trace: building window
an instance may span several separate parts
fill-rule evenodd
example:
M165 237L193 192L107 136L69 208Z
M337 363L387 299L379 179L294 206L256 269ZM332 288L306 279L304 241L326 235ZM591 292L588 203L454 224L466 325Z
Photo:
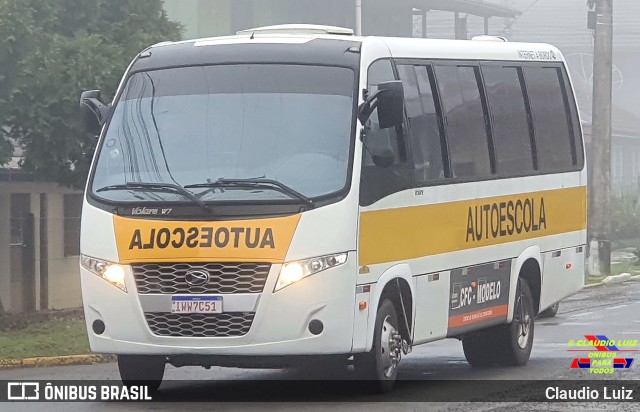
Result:
M618 144L612 144L613 159L612 170L612 174L614 178L621 178L625 176L624 169L624 151L622 146ZM634 158L636 157L634 151Z
M73 256L78 256L80 253L80 221L83 197L81 194L66 194L64 198L64 253L66 257Z
M629 176L637 182L637 180L640 176L640 153L635 147L634 149L636 150L632 150L633 157L633 161L631 162L632 168L631 176ZM623 165L623 159L619 162Z
M23 246L28 238L28 234L25 233L27 226L27 215L29 214L30 206L30 194L23 194L19 193L17 194L11 194L10 217L11 215L10 226L10 244L16 246Z

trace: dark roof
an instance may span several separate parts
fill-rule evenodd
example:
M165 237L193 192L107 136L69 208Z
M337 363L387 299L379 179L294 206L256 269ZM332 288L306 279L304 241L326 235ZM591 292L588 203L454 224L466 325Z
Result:
M640 117L634 113L614 103L612 107L612 131L613 135L640 138ZM591 110L580 110L583 127L586 127L590 132L592 121Z
M462 0L413 0L414 6L425 11L434 10L465 13L483 17L495 17L514 18L522 13L518 10L493 3L484 1Z
M344 39L315 39L301 44L275 43L271 44L250 42L229 45L225 44L215 44L217 39L211 39L214 45L210 46L194 46L194 43L206 44L207 39L169 44L151 48L149 56L138 58L131 68L133 72L183 66L224 64L259 63L285 63L331 65L358 68L360 60L360 54L347 52L351 47L360 47L361 43L345 35Z
M640 118L633 112L614 104L612 114L612 123L613 131L618 133L636 136L640 137Z
M26 172L22 170L16 169L4 169L0 168L0 182L29 182L34 181L34 177L32 173Z

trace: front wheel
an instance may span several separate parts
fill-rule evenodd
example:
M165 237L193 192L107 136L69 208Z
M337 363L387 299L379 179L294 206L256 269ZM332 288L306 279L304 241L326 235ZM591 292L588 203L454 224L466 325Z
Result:
M513 319L510 324L500 325L465 336L462 341L465 356L470 365L475 367L494 366L521 366L528 362L532 348L534 333L534 313L533 298L529 287L526 281L519 279L516 294Z
M120 375L124 385L128 386L141 385L147 385L152 393L158 389L162 382L165 370L166 358L162 356L148 356L126 355L118 355L118 367Z
M366 382L371 389L378 392L387 392L393 389L397 375L397 366L401 357L402 340L398 326L399 325L397 312L391 300L385 298L380 305L377 312L374 334L373 348L369 353L357 354L354 357L354 365L359 378Z
M528 362L533 345L534 331L534 321L535 317L533 301L533 297L527 282L520 278L519 280L517 297L513 320L510 325L509 338L510 344L507 350L507 356L505 359L505 365L519 366L524 365Z

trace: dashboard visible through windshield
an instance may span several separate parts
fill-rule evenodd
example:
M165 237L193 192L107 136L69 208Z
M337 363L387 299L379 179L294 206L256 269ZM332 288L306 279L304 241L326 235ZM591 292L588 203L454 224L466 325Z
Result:
M92 191L97 198L112 202L168 202L193 200L193 195L202 202L307 200L340 192L346 185L348 176L355 88L353 69L338 67L270 64L228 65L187 67L138 72L129 77L106 132L92 178Z

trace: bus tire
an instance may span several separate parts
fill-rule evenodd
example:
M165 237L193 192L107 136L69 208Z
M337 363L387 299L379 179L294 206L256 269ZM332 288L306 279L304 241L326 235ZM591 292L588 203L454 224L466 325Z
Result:
M166 358L162 356L117 355L119 373L122 381L125 386L129 386L144 385L148 387L151 392L157 391L162 382L165 370Z
M551 318L556 316L558 312L559 308L559 303L561 302L556 302L556 303L542 312L538 315L541 318Z
M521 366L528 362L532 348L534 332L534 313L533 298L527 282L520 278L518 283L514 308L514 316L511 323L497 326L465 336L462 341L464 353L469 364L474 367L496 366Z
M400 336L399 327L399 322L396 308L390 299L384 299L381 303L377 312L374 332L373 349L369 352L354 355L354 366L358 377L366 386L370 390L383 393L391 391L394 387L397 375L397 364L401 355L401 340L396 339Z
M344 375L346 375L348 370L348 360L346 356L324 355L304 362L296 366L294 369L299 373L307 378L311 377L311 378L320 380L331 379L337 379Z
M494 328L487 330L478 332L467 335L462 340L463 349L467 362L473 367L485 367L495 365L497 364L496 354L493 348L492 333Z

